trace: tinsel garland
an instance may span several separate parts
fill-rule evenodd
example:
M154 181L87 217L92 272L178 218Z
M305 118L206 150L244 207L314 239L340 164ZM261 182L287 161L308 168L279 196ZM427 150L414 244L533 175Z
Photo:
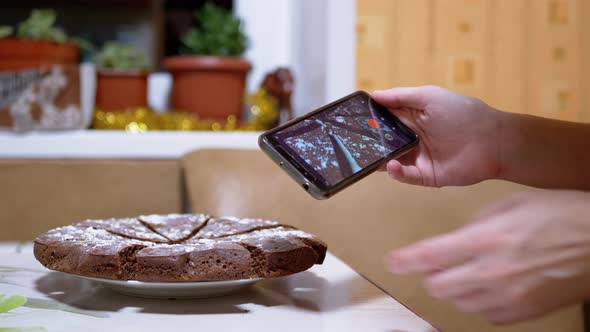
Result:
M238 117L231 115L224 120L201 119L196 113L184 112L175 110L159 113L143 107L117 111L106 111L97 109L94 113L92 128L96 129L119 130L125 130L129 132L142 132L152 130L169 130L190 131L199 130L222 131L259 131L268 129L279 117L278 101L262 88L246 96L245 105L247 112L245 121L238 121Z

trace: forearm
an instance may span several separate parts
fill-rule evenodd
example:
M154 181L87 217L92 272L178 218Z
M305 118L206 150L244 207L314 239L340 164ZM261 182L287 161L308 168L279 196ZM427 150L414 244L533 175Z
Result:
M560 188L590 190L590 124L575 123L548 119L526 115L506 113L501 112L498 132L498 157L500 168L497 178L532 186L546 188Z

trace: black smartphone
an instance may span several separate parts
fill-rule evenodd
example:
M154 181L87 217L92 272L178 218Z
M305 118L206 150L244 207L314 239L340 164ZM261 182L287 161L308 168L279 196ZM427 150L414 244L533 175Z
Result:
M260 148L310 194L317 199L326 199L376 170L390 159L398 157L419 143L419 139L416 133L406 126L385 107L377 103L365 91L358 91L298 118L263 133L258 140Z

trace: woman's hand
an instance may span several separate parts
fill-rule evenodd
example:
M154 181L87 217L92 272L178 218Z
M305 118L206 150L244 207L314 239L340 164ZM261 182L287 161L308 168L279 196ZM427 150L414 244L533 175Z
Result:
M494 323L507 323L536 317L560 307L588 299L590 292L590 201L590 193L578 191L538 191L518 194L483 211L469 224L456 231L427 240L396 251L387 257L386 264L393 273L425 273L425 287L435 297L450 300L461 311L479 313Z
M502 112L497 111L478 99L465 96L436 86L426 86L411 88L398 88L373 92L372 97L379 103L387 107L403 122L416 132L420 138L420 145L397 160L392 160L386 165L390 175L401 182L412 184L437 187L452 185L469 185L497 176L500 171L498 137Z

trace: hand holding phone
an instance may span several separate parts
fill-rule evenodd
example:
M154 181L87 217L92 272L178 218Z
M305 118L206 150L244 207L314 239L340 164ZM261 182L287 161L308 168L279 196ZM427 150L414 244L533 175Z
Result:
M358 91L323 107L266 132L259 137L259 145L266 154L281 167L310 194L317 199L325 199L356 182L377 169L389 160L400 156L418 143L418 136L383 106L375 102L367 92Z

